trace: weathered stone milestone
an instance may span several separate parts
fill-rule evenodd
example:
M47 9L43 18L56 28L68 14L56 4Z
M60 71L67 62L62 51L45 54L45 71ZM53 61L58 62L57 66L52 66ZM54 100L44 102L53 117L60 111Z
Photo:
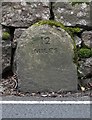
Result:
M77 90L77 71L76 66L73 62L73 57L74 53L73 48L72 39L66 31L62 29L57 29L56 27L52 27L48 25L44 25L36 26L38 25L34 25L30 27L25 31L24 31L20 38L18 40L19 42L17 47L16 54L15 58L16 58L17 71L19 83L19 87L21 91L27 92L48 91L55 91L64 90L66 91Z

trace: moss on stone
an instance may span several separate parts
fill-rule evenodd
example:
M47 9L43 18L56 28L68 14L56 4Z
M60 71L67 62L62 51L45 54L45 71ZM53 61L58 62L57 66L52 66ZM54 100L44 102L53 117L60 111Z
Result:
M75 5L77 4L79 4L86 3L88 6L89 4L89 2L73 2L71 3L73 7Z
M79 59L80 58L87 58L92 57L92 49L85 48L81 48L78 52Z
M2 37L3 40L8 40L10 38L10 34L7 32L3 32Z
M40 25L49 24L47 25L59 27L65 29L64 25L62 23L54 21L55 20L40 20L42 21L37 22L39 23L33 24L38 26Z
M84 1L76 0L67 0L73 5L85 3L88 5L90 4L90 1L88 0L82 0Z
M65 27L62 23L52 20L40 20L42 21L37 22L39 23L33 24L39 26L40 25L49 24L47 25L59 27L63 29L69 33L71 36L71 32L73 35L73 33L77 33L81 31L81 29L77 27L75 28L69 27Z

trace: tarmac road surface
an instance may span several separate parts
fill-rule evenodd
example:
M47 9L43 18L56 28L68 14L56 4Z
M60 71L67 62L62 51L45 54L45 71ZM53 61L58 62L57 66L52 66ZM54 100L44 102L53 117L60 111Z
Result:
M31 118L29 119L32 120L33 117L34 118L39 118L39 120L41 120L41 118L62 118L61 120L65 119L63 118L68 118L68 119L69 120L69 118L78 118L81 120L81 118L85 118L85 120L92 118L91 99L87 96L75 98L67 98L69 97L63 98L45 98L39 97L41 98L31 97L23 97L9 96L7 97L2 97L2 101L0 101L1 114L2 120L8 120L10 118L9 120L16 120L13 118L17 118L17 120L21 120L19 118L25 118L24 120L30 120L28 119L26 118ZM8 118L6 119L3 118Z

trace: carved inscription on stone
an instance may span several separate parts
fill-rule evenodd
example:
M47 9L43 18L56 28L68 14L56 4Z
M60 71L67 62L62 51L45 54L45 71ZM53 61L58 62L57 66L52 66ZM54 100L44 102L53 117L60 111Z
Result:
M35 53L39 53L43 54L48 53L53 53L58 52L58 48L56 47L51 47L50 44L51 44L50 41L50 37L48 36L43 37L39 38L41 39L40 42L41 40L40 44L43 46L38 48L34 48L32 53L34 54ZM44 48L41 47L45 46ZM34 43L33 42L33 44L34 44Z

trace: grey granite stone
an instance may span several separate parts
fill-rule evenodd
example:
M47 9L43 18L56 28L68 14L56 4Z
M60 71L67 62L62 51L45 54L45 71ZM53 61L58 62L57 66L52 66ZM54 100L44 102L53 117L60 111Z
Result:
M22 32L26 30L25 28L18 28L20 29L15 29L14 36L14 41L16 41L16 39L17 39L21 36Z
M2 24L4 24L8 26L21 27L28 27L34 23L40 20L45 19L47 19L45 20L49 19L49 4L38 2L3 2L2 5Z
M82 33L82 40L83 40L85 45L87 45L87 46L92 48L92 31L86 31Z
M64 25L73 26L77 24L85 25L89 25L90 23L90 6L85 3L81 4L77 4L73 6L67 2L55 2L53 5L53 9L55 17L55 21L56 20L63 23Z
M79 69L82 73L83 77L87 76L92 73L92 57L88 58L86 58L80 61L79 60L79 65L80 65Z
M23 91L27 92L27 91L31 92L44 91L55 91L64 90L66 91L77 90L77 71L76 66L73 62L73 56L74 52L73 51L73 47L72 40L68 33L64 30L63 29L59 30L55 27L51 27L47 25L43 25L39 26L31 26L30 28L23 32L21 36L18 40L19 41L16 52L16 56L15 58L17 62L16 61L17 68L17 72L19 83L20 90Z

